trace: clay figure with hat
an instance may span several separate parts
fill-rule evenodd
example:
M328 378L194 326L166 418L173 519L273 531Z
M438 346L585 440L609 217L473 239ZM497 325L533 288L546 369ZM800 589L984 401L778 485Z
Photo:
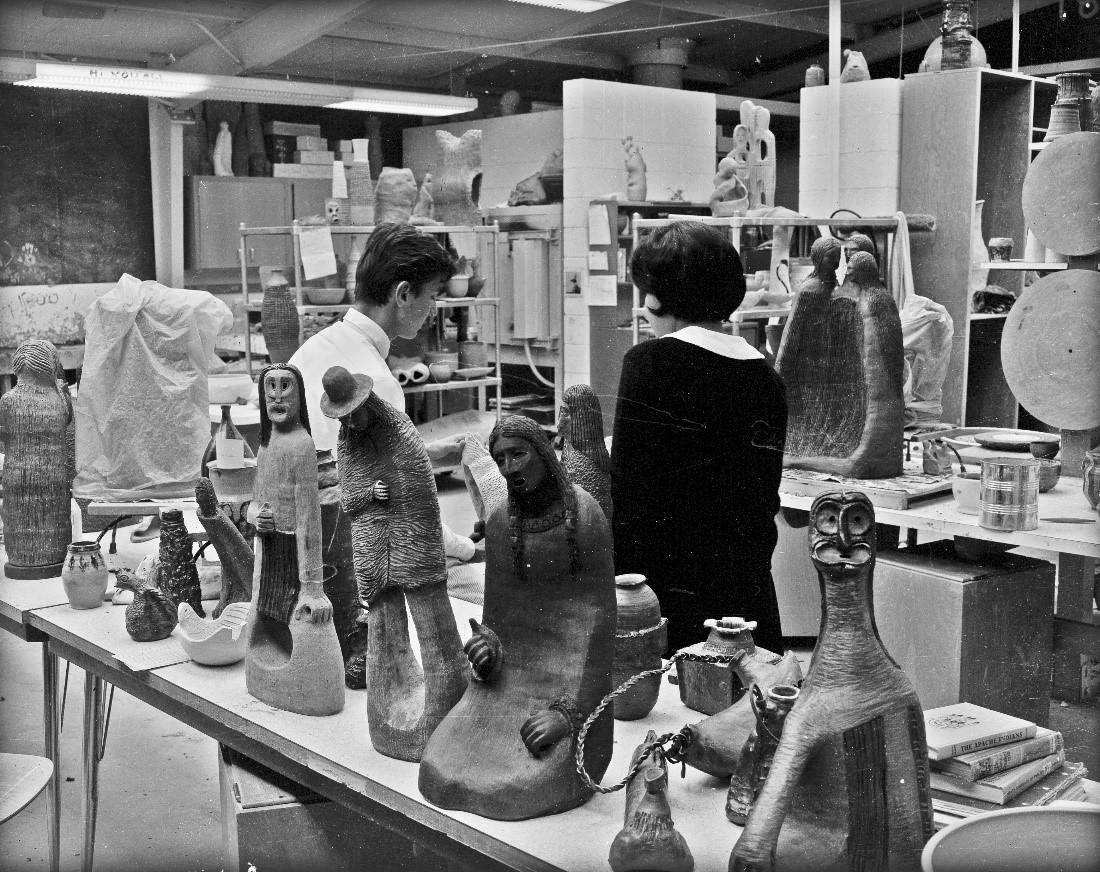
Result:
M360 600L369 605L366 679L368 695L368 726L372 744L379 753L399 759L418 761L429 736L466 689L466 663L446 588L446 568L438 500L432 465L425 445L409 418L375 393L371 377L333 365L322 376L324 393L319 404L325 415L340 421L336 453L344 510L350 518L353 555ZM413 653L407 617L411 614L420 650L419 662Z

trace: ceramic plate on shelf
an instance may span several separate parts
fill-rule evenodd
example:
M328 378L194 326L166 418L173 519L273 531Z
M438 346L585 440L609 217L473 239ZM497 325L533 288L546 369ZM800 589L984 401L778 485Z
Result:
M986 449L1027 452L1032 442L1060 442L1060 437L1056 434L1036 431L1022 430L1003 430L1001 431L991 431L974 434L973 439L980 446Z
M481 367L469 367L455 370L454 376L461 379L476 379L486 377L493 371L492 367L486 366Z

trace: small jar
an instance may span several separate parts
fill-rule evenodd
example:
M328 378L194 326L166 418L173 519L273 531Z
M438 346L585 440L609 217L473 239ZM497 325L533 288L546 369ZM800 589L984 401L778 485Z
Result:
M805 75L805 80L804 84L806 88L822 86L825 85L825 71L819 64L813 63L807 69Z
M73 609L90 609L99 607L103 603L108 584L108 570L97 541L77 541L69 544L62 568L61 576L64 590Z

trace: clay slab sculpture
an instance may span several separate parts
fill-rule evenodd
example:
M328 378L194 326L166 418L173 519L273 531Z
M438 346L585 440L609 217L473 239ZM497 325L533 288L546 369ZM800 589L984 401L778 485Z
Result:
M261 433L253 500L248 517L257 530L250 637L245 663L246 688L251 695L274 707L306 715L329 715L341 710L344 703L343 665L332 615L332 606L323 589L322 543L315 446L309 432L302 376L294 366L276 363L261 371Z
M2 477L3 499L0 508L7 559L4 570L9 579L34 579L60 576L72 534L69 516L72 478L68 457L67 431L72 419L72 406L56 379L59 362L56 348L46 340L27 340L20 344L13 357L13 367L18 383L0 398L0 447L5 455Z
M536 421L514 415L496 425L488 446L509 485L508 501L491 512L486 525L486 564L483 618L465 648L474 675L465 694L432 735L421 760L419 788L433 804L506 821L554 814L582 804L592 795L575 771L575 738L581 722L610 690L616 616L614 576L609 525L593 497L570 482ZM610 716L597 719L587 734L584 767L595 780L602 777L610 760L614 721Z
M565 389L558 420L558 434L561 441L562 463L571 481L585 490L596 499L608 521L612 520L610 457L606 447L600 402L589 385L577 384Z
M859 478L885 478L901 474L904 419L904 354L900 319L896 304L880 283L874 257L864 251L852 255L844 285L834 290L823 278L815 288L804 283L794 303L777 359L777 369L787 387L788 423L784 465ZM815 263L815 271L829 272Z
M369 733L372 745L380 754L417 762L430 735L465 690L468 678L465 659L446 588L446 570L440 514L431 461L422 440L409 418L373 393L373 380L339 366L330 368L323 377L322 411L342 422L338 442L338 460L344 512L351 518L351 539L360 599L369 604L366 667ZM412 651L406 608L413 619L419 645L419 663Z
M244 658L248 641L248 617L251 606L246 602L235 602L226 607L218 618L207 620L200 618L188 604L180 603L177 615L180 632L180 641L184 650L191 659L203 665L216 666L233 664Z
M811 664L794 707L787 715L768 775L732 853L729 869L733 870L808 869L919 870L921 849L932 834L928 760L922 708L911 682L887 653L878 635L874 618L872 589L876 547L874 509L865 494L850 492L818 495L810 508L810 549L822 592L823 621Z

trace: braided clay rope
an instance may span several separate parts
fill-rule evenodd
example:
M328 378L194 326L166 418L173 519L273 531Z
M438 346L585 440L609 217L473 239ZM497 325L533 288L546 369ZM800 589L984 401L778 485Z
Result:
M691 740L685 728L676 733L666 733L644 746L644 751L622 780L614 785L608 787L602 786L591 778L584 765L585 742L589 729L613 700L627 691L637 683L651 676L664 674L682 660L716 664L726 664L740 661L746 655L742 649L730 655L701 655L680 651L665 664L658 668L644 671L634 675L604 697L594 710L585 720L578 732L575 753L576 770L582 781L593 792L608 794L622 789L641 770L645 760L654 748L669 745L669 751L665 752L666 759L674 763L679 761L681 752Z

